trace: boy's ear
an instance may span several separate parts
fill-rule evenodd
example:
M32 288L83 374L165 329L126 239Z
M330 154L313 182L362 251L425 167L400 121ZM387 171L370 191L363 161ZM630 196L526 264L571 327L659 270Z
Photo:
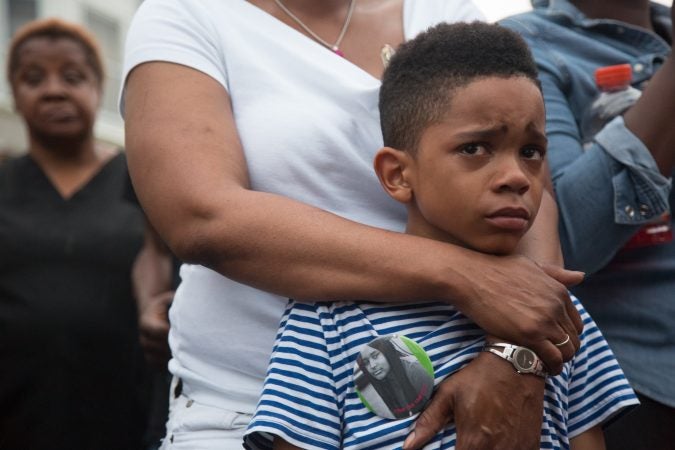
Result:
M409 168L412 161L410 155L406 152L389 147L383 147L377 153L374 158L374 168L380 182L385 191L394 199L405 204L410 202L413 197L413 191L408 179L409 173Z

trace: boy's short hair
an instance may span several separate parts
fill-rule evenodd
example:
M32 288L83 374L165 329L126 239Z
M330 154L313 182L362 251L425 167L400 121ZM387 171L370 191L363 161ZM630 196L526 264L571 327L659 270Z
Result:
M453 92L477 79L491 76L506 77L522 76L530 79L539 87L536 64L526 42L515 32L495 24L474 22L469 23L441 24L430 28L413 39L401 45L391 60L384 74L379 97L380 118L385 146L407 151L414 154L423 131L430 125L440 120L447 111Z
M54 40L64 38L68 38L77 42L82 46L85 53L87 62L97 77L99 83L102 87L104 76L104 67L100 48L95 38L90 32L80 25L55 18L48 18L29 22L18 30L14 35L9 45L7 69L6 75L9 83L12 84L12 76L18 68L19 60L19 51L22 45L31 39L43 37Z

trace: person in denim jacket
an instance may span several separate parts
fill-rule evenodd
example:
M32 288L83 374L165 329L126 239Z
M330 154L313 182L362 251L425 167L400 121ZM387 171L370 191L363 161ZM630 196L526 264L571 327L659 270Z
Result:
M547 131L549 142L549 162L560 211L560 232L566 266L587 272L586 281L573 290L580 298L605 335L642 402L641 406L607 429L608 449L672 449L675 441L675 244L672 240L672 210L675 200L671 185L675 156L675 60L671 54L673 13L669 8L643 0L594 2L590 0L533 0L534 11L504 19L501 24L521 33L532 47L539 69L547 111ZM609 122L584 146L581 131L581 119L599 92L593 74L598 67L629 63L633 70L632 86L643 91L640 99L622 115ZM660 226L646 234L644 228L660 220ZM640 245L636 245L636 234L642 238Z

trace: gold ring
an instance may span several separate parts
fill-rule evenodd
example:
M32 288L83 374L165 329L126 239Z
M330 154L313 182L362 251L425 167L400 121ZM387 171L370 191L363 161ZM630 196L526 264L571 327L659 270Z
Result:
M561 347L568 343L570 341L570 337L569 334L566 334L566 338L561 342L559 343L555 343L553 344L557 347Z

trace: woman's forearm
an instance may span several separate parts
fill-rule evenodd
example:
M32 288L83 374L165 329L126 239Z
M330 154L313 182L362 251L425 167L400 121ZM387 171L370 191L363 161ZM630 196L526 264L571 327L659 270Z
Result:
M666 59L663 65L652 78L637 103L624 114L624 119L627 127L645 144L652 154L662 174L667 177L671 177L675 166L675 127L673 127L673 117L675 117L675 60L672 55Z
M127 152L130 171L139 198L152 223L181 261L207 266L234 280L285 296L303 300L327 299L400 300L436 299L456 302L459 308L470 289L469 277L464 268L484 264L486 260L470 252L438 242L369 227L279 195L250 190L246 165L227 94L217 82L200 72L173 64L151 63L137 67L130 75L126 97ZM159 86L172 86L171 94Z

